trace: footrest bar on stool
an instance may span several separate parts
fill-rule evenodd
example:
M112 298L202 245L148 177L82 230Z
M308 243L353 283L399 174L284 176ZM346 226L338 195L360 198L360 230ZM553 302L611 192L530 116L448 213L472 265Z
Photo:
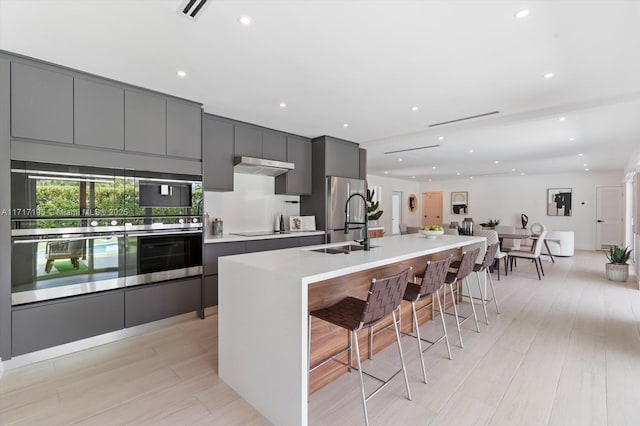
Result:
M357 369L349 363L352 361L350 359L348 364L340 360L334 358L336 357L343 354L351 349L351 347L346 347L346 348L334 354L330 357L324 360L318 364L314 366L309 369L309 372L312 372L318 368L326 364L331 361L333 361L343 365L349 368L350 369Z

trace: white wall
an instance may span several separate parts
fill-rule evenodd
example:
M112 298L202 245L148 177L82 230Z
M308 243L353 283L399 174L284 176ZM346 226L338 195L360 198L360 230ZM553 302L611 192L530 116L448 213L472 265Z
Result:
M502 224L520 226L520 214L525 213L529 218L529 225L538 222L543 223L549 230L570 230L575 232L575 249L595 250L596 240L596 186L624 186L624 175L622 171L599 173L591 172L525 176L515 175L481 177L445 181L425 182L420 183L420 193L430 191L443 191L444 216L443 223L454 221L460 222L466 217L472 217L476 224L490 219L500 219ZM572 216L546 216L547 188L572 188ZM469 215L452 215L450 205L450 195L452 191L468 191Z
M288 230L288 215L299 215L300 209L299 204L286 203L285 200L299 201L300 196L280 195L275 195L274 183L275 177L234 173L234 192L205 192L204 201L204 211L209 213L211 220L216 217L220 217L223 221L224 233L248 231L262 231L273 230L275 215L281 212L285 214L285 226Z
M382 187L382 198L380 207L384 212L379 221L380 225L384 227L388 236L391 232L392 195L394 191L402 192L402 197L401 201L402 209L402 213L401 223L405 223L409 226L420 226L420 184L417 182L409 181L382 176L368 175L367 180L369 189L373 186L378 186ZM418 204L416 209L412 213L408 207L408 198L410 194L415 194L418 199Z

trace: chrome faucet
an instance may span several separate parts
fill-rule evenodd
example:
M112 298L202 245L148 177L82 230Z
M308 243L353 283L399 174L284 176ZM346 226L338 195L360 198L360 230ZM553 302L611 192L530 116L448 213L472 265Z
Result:
M367 201L363 194L355 193L350 195L346 202L345 207L345 220L344 233L347 234L349 233L349 225L364 225L364 239L361 241L357 241L360 245L364 246L364 251L370 251L370 243L368 235L368 225L366 216L367 208ZM350 200L355 196L359 196L363 200L365 209L365 217L364 222L353 222L348 220L348 208Z

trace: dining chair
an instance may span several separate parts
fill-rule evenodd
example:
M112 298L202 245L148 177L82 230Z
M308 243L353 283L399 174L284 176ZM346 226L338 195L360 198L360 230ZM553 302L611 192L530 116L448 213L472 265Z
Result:
M507 253L500 250L500 246L499 244L494 257L497 271L498 280L500 280L500 261L504 259L504 266L505 276L507 273L508 264L507 261ZM475 235L485 237L487 240L487 246L494 244L499 243L498 232L494 230L478 230Z
M512 272L515 259L520 258L533 260L535 264L538 275L539 280L541 280L541 271L544 277L544 271L542 265L541 258L541 250L544 244L544 240L548 231L545 230L540 233L534 246L533 251L527 251L513 250L508 253L509 264Z

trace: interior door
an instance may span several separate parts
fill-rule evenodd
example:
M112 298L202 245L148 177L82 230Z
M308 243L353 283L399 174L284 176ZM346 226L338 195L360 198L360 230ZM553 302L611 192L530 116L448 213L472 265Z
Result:
M434 225L442 225L443 207L443 192L427 192L422 194L422 219L421 226Z
M402 192L394 191L392 194L392 211L391 234L400 234L400 224L402 219L401 214L402 209L401 206Z
M597 187L596 212L596 250L608 250L611 245L624 246L624 190L622 186L616 186L614 187Z

